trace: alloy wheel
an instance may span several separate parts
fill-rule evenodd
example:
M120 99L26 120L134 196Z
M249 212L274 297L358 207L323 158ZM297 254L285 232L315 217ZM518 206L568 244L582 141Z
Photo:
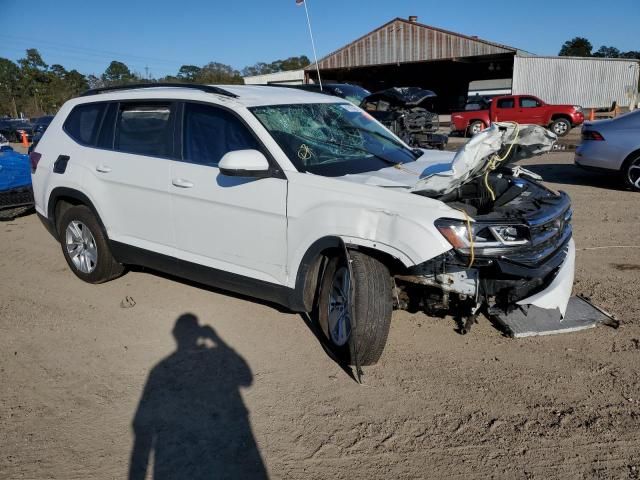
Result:
M65 232L65 242L68 255L76 269L83 273L88 274L92 273L96 269L98 258L98 254L96 242L94 236L86 225L80 221L74 220L69 223Z
M627 170L627 175L629 182L636 190L640 190L640 156L631 164Z
M566 123L562 122L559 122L554 125L554 133L558 135L562 135L567 132L568 127Z
M343 346L348 342L351 331L350 304L350 277L349 270L345 265L336 270L333 279L331 287L328 309L328 327L330 336L333 343L338 346Z

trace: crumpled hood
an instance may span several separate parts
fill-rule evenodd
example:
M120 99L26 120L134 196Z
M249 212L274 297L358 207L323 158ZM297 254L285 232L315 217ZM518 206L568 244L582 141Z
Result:
M357 174L351 174L340 177L340 179L362 184L393 188L399 188L410 189L421 178L433 175L437 173L447 171L451 169L451 163L456 153L436 150L423 150L424 154L414 162L399 165L399 167L391 166L376 171Z
M509 160L513 160L527 158L550 151L557 139L556 135L541 126L533 125L518 125L513 122L496 123L473 137L456 152L450 152L434 150L423 150L424 154L414 162L392 166L377 171L346 175L339 178L352 182L389 188L405 189L409 192L417 192L429 196L445 195L484 172L490 159L496 155L504 146L514 144L514 148Z

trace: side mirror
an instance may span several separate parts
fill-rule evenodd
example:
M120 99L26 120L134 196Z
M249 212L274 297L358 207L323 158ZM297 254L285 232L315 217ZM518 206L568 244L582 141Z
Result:
M257 150L239 150L226 153L219 162L218 167L223 175L241 177L252 177L262 178L270 176L270 166L268 161L264 155Z

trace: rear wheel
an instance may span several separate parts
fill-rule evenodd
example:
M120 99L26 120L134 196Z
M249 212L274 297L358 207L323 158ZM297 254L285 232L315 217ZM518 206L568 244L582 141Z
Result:
M484 123L481 121L474 121L469 125L468 130L468 136L472 137L473 136L481 132L485 127L484 128Z
M58 231L63 253L68 265L76 276L88 283L102 283L120 276L124 271L124 267L113 259L108 242L97 220L91 210L83 205L71 207L64 212L58 223Z
M553 121L549 128L555 134L560 137L565 136L571 129L571 125L570 121L564 118L560 118Z
M640 191L640 153L636 153L626 161L623 167L622 171L623 179L626 185L630 188L635 191Z
M318 318L322 331L338 356L347 363L354 365L356 360L352 352L357 353L360 366L376 364L383 352L389 331L392 311L392 281L387 267L377 260L360 252L352 251L350 257L352 261L350 270L343 255L337 255L329 260L323 277L318 304ZM352 321L351 312L355 315L355 322ZM353 332L353 322L357 327Z

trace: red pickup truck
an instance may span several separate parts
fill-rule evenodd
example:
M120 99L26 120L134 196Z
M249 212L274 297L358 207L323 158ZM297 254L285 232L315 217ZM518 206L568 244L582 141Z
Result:
M451 114L451 132L461 132L471 136L489 126L491 122L500 121L511 121L524 124L535 124L547 127L558 136L564 136L574 127L581 125L584 121L584 115L580 106L568 105L554 105L546 104L536 97L529 95L511 95L494 97L489 103L470 101L467 105L466 110L461 112L455 112Z

